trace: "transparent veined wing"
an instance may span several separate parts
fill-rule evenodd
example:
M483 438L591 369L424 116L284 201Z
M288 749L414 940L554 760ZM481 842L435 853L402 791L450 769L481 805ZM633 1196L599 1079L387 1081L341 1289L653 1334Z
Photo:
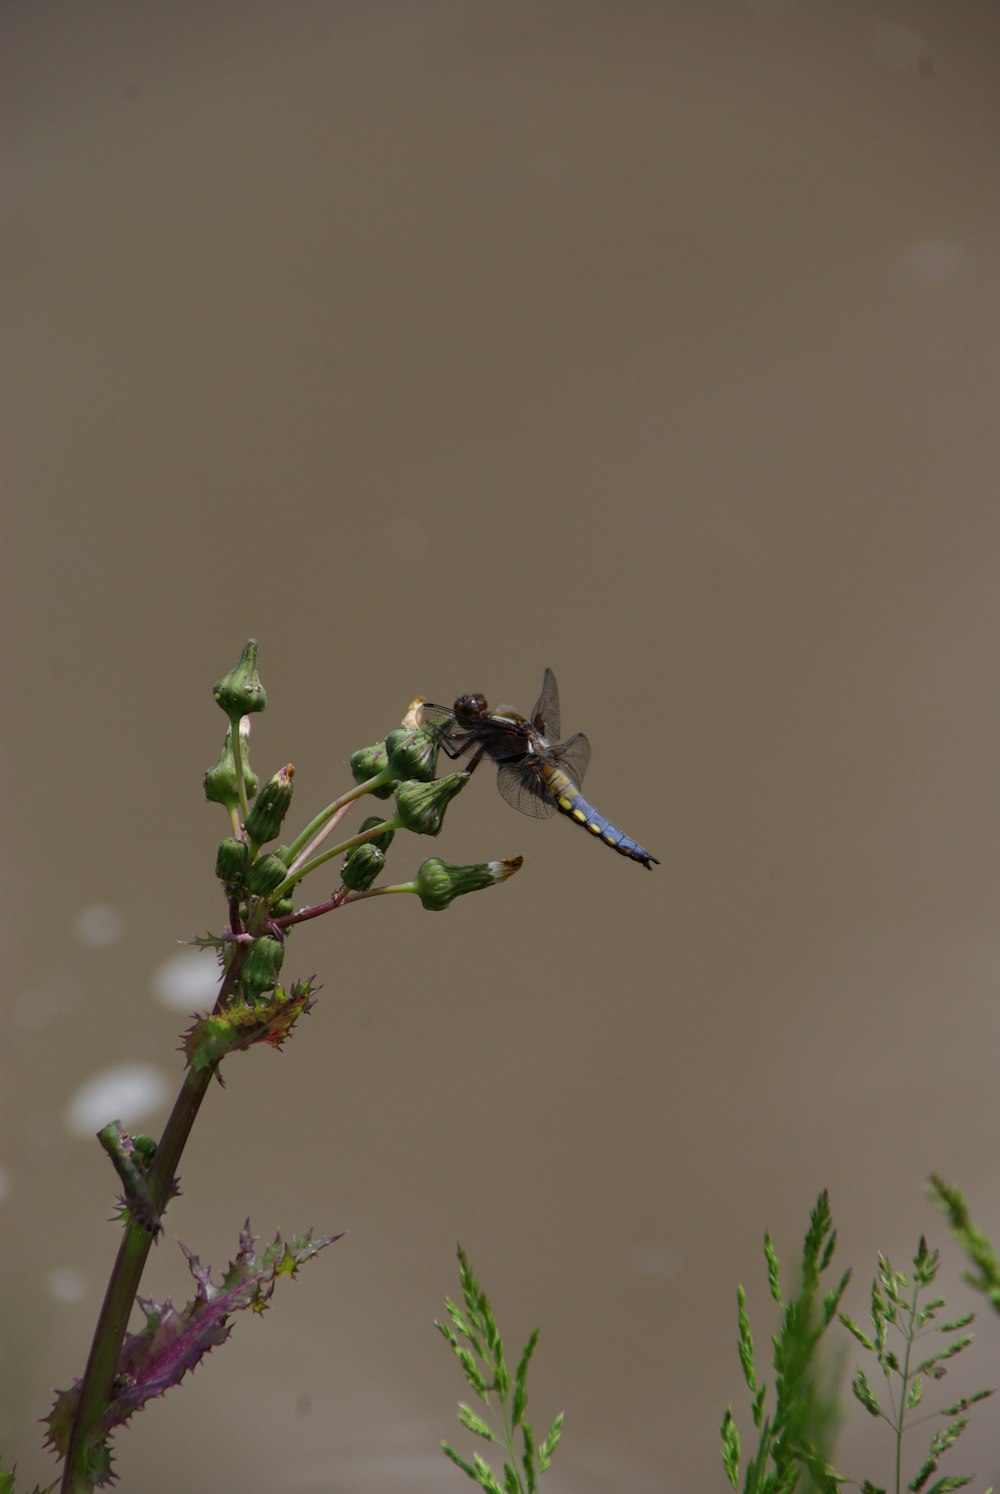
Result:
M498 766L497 782L499 790L506 802L523 814L540 819L550 818L556 809L550 798L543 790L538 776L527 766L517 763L508 763Z
M453 759L471 751L474 745L469 732L459 725L453 709L422 701L412 706L404 723L433 731L446 754Z
M551 750L552 759L567 772L577 786L581 786L590 760L591 750L589 741L584 733L576 733L564 742L553 746Z
M560 711L558 687L554 673L550 668L545 668L541 693L533 708L531 720L536 729L551 742L557 741L560 734Z
M403 724L410 727L433 726L443 730L454 729L456 723L453 709L452 709L421 700L411 705Z

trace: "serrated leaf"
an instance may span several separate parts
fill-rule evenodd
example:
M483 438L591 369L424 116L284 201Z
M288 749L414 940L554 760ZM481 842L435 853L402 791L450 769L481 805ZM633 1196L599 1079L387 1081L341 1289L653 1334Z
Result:
M198 1072L208 1068L217 1068L222 1059L231 1052L244 1051L255 1044L264 1043L275 1048L281 1048L300 1018L310 1012L314 1004L312 987L308 981L294 983L288 990L276 985L266 999L253 1005L242 996L234 997L223 1011L196 1020L182 1036L182 1049L192 1070Z
M279 1278L291 1273L341 1236L313 1237L311 1233L285 1242L280 1235L260 1252L247 1222L241 1232L238 1254L228 1265L220 1285L212 1283L210 1272L189 1249L180 1245L196 1283L196 1296L179 1311L167 1300L162 1305L150 1299L136 1298L146 1320L143 1328L125 1337L117 1368L116 1390L99 1424L105 1436L124 1424L152 1398L159 1397L196 1367L207 1353L227 1339L232 1329L228 1319L241 1309L262 1312L267 1305ZM81 1388L78 1381L70 1391L60 1392L48 1420L50 1442L65 1458L69 1432Z
M0 1494L14 1494L15 1484L16 1466L9 1470L0 1470ZM39 1485L35 1484L32 1494L53 1494L61 1480L57 1479L43 1490Z

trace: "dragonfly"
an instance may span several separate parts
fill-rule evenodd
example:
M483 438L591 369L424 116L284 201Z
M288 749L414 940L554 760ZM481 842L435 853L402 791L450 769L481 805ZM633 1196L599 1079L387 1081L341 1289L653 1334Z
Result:
M422 702L417 713L420 723L435 727L442 750L452 759L468 757L470 773L485 757L496 763L498 788L505 800L521 813L543 820L559 810L620 854L651 869L660 860L606 818L582 795L581 786L591 755L589 740L580 732L560 742L560 715L558 686L552 669L545 669L541 693L528 719L505 705L491 711L484 695L474 693L458 697L451 708Z

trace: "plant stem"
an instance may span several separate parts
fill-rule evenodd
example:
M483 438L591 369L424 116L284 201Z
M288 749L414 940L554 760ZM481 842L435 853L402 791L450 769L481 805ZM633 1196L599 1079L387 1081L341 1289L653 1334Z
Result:
M289 849L290 858L289 867L298 875L302 868L353 802L394 779L387 769L338 797L315 817L296 838Z
M909 1319L905 1335L906 1343L901 1378L902 1383L898 1416L895 1479L895 1494L901 1494L902 1486L902 1444L904 1425L909 1389L911 1353L914 1339L914 1324L917 1307L917 1292L920 1288L915 1288L912 1301L909 1308Z
M68 1444L61 1494L89 1494L95 1485L90 1470L95 1435L112 1399L115 1377L128 1322L154 1235L129 1218L111 1275L96 1326ZM155 1211L162 1215L172 1195L177 1165L215 1071L212 1067L195 1072L188 1069L149 1170L149 1189ZM215 1006L217 1012L229 997L236 983L244 958L238 949L223 981Z
M339 843L333 847L293 866L285 880L270 895L276 898L284 895L294 887L296 883L330 860L360 845L401 827L401 822L397 815L389 819Z

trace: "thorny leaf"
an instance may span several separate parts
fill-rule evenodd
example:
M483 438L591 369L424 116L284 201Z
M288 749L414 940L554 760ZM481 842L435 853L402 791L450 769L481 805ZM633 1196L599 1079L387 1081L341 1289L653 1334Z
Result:
M258 1254L248 1221L241 1232L239 1249L218 1286L212 1283L210 1270L191 1252L181 1245L196 1283L195 1297L178 1311L168 1299L161 1305L150 1299L137 1298L146 1319L144 1328L125 1337L115 1382L115 1393L99 1425L99 1447L103 1455L104 1474L94 1481L100 1485L112 1481L108 1443L111 1433L130 1419L149 1399L160 1396L199 1364L204 1355L230 1335L229 1316L245 1308L258 1313L265 1310L279 1277L296 1274L297 1268L341 1236L315 1237L310 1233L286 1242L279 1235ZM71 1389L59 1392L47 1421L49 1444L64 1458L81 1387L78 1380Z

